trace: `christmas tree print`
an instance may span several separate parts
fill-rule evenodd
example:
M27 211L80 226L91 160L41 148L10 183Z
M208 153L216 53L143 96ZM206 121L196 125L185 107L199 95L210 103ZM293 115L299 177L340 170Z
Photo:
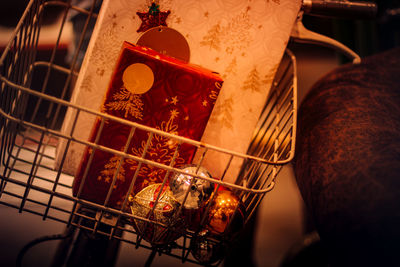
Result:
M154 162L166 165L170 165L174 156L178 144L176 141L165 136L155 134L151 140L145 155L145 158ZM141 188L155 183L162 182L166 172L164 169L144 163L140 168L138 176L146 178L142 181ZM168 121L163 121L160 126L156 127L159 130L173 134L178 134L178 124L175 123L174 119L178 117L179 113L176 109L170 110L170 116ZM147 141L147 140L141 142L140 148L132 148L132 154L139 157L142 157ZM173 166L178 167L182 167L185 162L184 159L179 156L179 152L178 150ZM125 160L131 165L131 170L136 171L139 162L129 159Z
M109 111L115 110L116 111L125 111L124 116L126 119L129 115L137 119L142 120L143 116L142 112L143 110L143 105L144 105L140 97L140 95L136 94L133 93L126 89L127 88L122 87L118 92L113 95L113 99L114 101L107 104L106 105Z
M89 75L85 76L83 80L81 85L81 89L88 92L92 92L92 88L94 87L93 85L93 81L92 74L87 74Z
M221 30L221 28L219 24L217 24L213 26L203 38L203 39L200 43L201 46L208 46L211 48L209 49L214 49L218 51L220 50L221 41L220 37L222 33Z
M236 75L237 73L237 61L235 56L233 59L226 68L225 71L224 77L225 79L228 74L232 75Z
M222 104L217 106L215 109L215 116L210 117L210 121L213 123L218 123L221 127L225 127L232 130L233 126L232 122L233 120L232 112L233 108L233 102L234 102L232 97L228 97L230 98L225 99Z
M125 182L125 171L121 163L119 170L118 167L120 161L120 157L118 156L114 156L110 158L109 162L104 165L105 169L100 172L100 174L97 179L100 181L102 180L107 183L111 183L118 168L117 181ZM115 189L117 185L117 183L115 183L114 188Z
M275 76L275 71L278 67L279 64L276 64L264 77L264 80L263 78L262 83L266 85L270 85L272 83Z
M251 91L252 93L261 91L261 82L258 71L257 70L255 66L250 72L248 75L248 76L241 88L246 91Z

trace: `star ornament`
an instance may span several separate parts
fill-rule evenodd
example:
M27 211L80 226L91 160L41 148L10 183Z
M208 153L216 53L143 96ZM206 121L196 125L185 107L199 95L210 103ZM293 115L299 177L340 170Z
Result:
M148 12L138 12L136 13L142 21L142 22L137 32L144 32L152 28L159 26L167 26L166 21L167 18L170 13L170 11L160 11L159 9L159 5L158 5L153 2L151 6L149 8Z
M171 98L171 103L175 105L176 105L178 101L178 97L176 96L175 96Z

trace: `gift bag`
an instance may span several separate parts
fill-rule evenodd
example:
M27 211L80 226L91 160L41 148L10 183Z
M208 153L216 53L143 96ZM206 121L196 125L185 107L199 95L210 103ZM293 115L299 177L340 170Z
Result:
M162 22L181 33L186 39L190 48L190 62L218 72L224 80L224 84L202 137L200 141L219 147L245 154L252 138L255 127L264 105L277 68L287 44L293 24L300 9L301 0L254 0L250 1L234 0L161 0L156 1L162 15ZM77 82L72 98L73 103L97 110L101 104L123 41L136 43L146 31L142 26L151 25L148 15L153 1L104 0ZM216 177L221 177L230 158L221 153L210 153L203 159L203 165ZM82 155L84 146L78 143L70 143L63 164L63 171L74 175ZM86 141L95 118L86 114L79 114L72 136ZM234 182L240 169L242 161L232 161L224 177L228 182ZM70 134L75 116L74 111L68 111L62 130ZM58 168L61 164L67 142L60 142L56 158Z
M151 49L124 42L101 108L102 112L125 120L135 122L171 134L196 140L200 140L205 128L218 95L222 86L222 79L216 73L161 54ZM86 148L74 181L73 190L75 195L79 193L79 197L103 204L111 186L112 192L109 202L112 207L119 207L123 203L134 176L135 180L132 193L135 194L145 187L152 184L161 183L166 176L166 171L162 168L143 163L139 167L139 161L129 158L125 158L110 152ZM113 119L105 119L101 126L101 119L97 118L88 140L104 147L113 149L168 166L181 167L191 162L197 147L184 143L178 149L178 142L174 139L167 136L155 134L151 137L149 132L141 129L137 129ZM84 185L80 188L82 181Z

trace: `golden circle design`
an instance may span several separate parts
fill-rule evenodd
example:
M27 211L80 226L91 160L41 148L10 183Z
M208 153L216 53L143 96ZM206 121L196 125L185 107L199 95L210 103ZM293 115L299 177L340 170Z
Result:
M131 92L135 94L142 94L147 92L152 86L154 82L154 74L150 67L142 63L135 63L130 65L124 70L122 78L125 88Z

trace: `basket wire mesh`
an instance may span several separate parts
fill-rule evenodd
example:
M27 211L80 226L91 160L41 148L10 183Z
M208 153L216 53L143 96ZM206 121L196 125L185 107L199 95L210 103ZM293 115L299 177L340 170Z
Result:
M95 7L95 0L88 11L74 6L70 2L31 0L24 13L0 59L1 100L0 119L0 129L1 143L0 158L1 164L0 203L4 205L41 216L43 220L49 219L92 232L133 244L136 248L140 247L153 250L194 263L198 262L190 257L190 239L197 235L200 229L180 231L182 238L170 244L156 248L142 238L131 225L131 220L138 220L163 227L169 227L151 219L133 215L127 211L128 197L127 194L120 209L111 208L108 204L122 161L127 158L138 162L138 167L130 185L128 192L132 189L139 169L145 164L166 170L162 186L167 184L168 176L184 172L172 166L180 147L185 143L196 147L201 156L195 165L200 167L203 159L209 151L226 154L229 158L224 173L228 171L232 160L239 159L244 162L239 175L234 183L226 181L224 174L219 180L193 175L196 179L209 180L217 189L221 186L228 187L240 197L246 210L246 222L250 218L265 195L274 188L276 178L283 166L291 161L294 156L296 129L297 91L295 56L287 49L278 70L247 154L242 154L167 133L74 104L68 100L68 91L77 75L79 67L78 52L74 54L68 67L56 63L55 59L61 48L61 40L68 26L68 17L71 12L78 12L87 18L78 43L78 49L83 46L84 38L90 24L96 18ZM75 142L95 150L112 153L119 158L118 165L104 203L94 203L80 197L84 180L76 196L72 194L73 177L62 172L62 166L70 144ZM131 128L127 144L138 129L149 133L146 146L141 157L127 153L127 146L121 151L98 145L97 142L103 126L107 120L114 120ZM73 126L70 132L63 132L56 126L67 108L75 110L75 123L80 113L90 114L100 119L100 129L94 142L74 138L73 134L77 129ZM45 60L37 60L37 52L41 33L43 16L49 6L57 6L63 10L59 24L59 30L50 57ZM145 159L145 155L151 141L156 136L162 136L177 143L174 155L169 166ZM67 143L59 169L54 168L55 152L57 144L62 138ZM48 83L51 77L56 74L63 76L57 95ZM40 78L41 90L34 90L31 86L39 71L45 72L44 78ZM210 207L211 199L202 217L200 226L204 225ZM217 242L228 238L223 234L213 241ZM158 201L158 197L152 209L153 213ZM27 103L34 103L33 109ZM187 200L189 190L183 200ZM39 112L44 106L45 112ZM182 205L178 212L182 213Z

